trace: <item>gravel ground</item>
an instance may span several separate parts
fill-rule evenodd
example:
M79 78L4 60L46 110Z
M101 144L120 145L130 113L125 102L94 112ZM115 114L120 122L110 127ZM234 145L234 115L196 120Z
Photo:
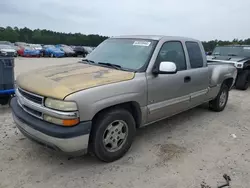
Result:
M208 110L206 105L196 108L178 115L171 118L138 130L137 136L131 149L123 158L113 163L108 164L100 162L93 157L89 156L74 158L69 158L59 153L49 150L26 139L16 128L11 117L11 113L9 107L0 107L0 154L1 158L0 163L0 188L22 188L67 187L71 188L82 187L100 187L115 188L119 187L123 188L127 187L134 188L150 188L154 187L161 188L211 188L224 183L223 174L227 174L232 178L231 188L247 188L250 184L250 122L250 91L245 91L231 90L228 105L224 111L219 113L212 112ZM17 59L15 70L16 74L35 68L52 64L62 64L77 61L73 58L66 58L64 59Z

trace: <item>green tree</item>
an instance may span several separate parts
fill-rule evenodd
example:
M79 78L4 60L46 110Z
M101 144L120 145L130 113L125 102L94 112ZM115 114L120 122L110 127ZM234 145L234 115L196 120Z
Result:
M13 42L17 42L17 41L30 43L49 44L63 44L74 45L93 46L97 46L103 41L109 37L92 34L90 35L86 35L79 33L67 33L57 32L49 30L43 29L38 29L32 30L26 27L22 28L14 27L15 28L9 27L0 27L0 40L8 41ZM241 44L250 45L250 38L244 40L235 38L231 41L213 40L209 41L205 41L204 40L203 45L206 51L211 51L217 46L221 46L233 44Z

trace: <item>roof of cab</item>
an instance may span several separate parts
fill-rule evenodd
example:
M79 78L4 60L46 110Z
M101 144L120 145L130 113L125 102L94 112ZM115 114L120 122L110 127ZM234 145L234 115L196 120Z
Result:
M158 41L162 39L173 40L185 40L198 41L198 40L190 38L185 37L173 36L156 35L155 35L124 35L120 36L115 36L111 38L125 38L138 39L153 40L158 40Z

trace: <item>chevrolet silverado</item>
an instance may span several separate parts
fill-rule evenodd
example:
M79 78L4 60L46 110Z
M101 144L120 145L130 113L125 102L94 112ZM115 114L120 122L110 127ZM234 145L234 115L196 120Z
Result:
M122 36L110 38L101 43L94 51L81 61L73 64L53 66L22 74L17 77L16 97L12 98L11 103L13 118L20 131L29 138L48 147L73 155L83 154L87 152L93 153L99 159L106 162L112 162L122 157L130 148L138 128L145 126L208 102L210 109L218 112L223 110L227 103L229 92L235 81L237 71L234 66L226 64L217 65L215 64L207 65L206 55L201 42L194 39L179 37L157 36Z

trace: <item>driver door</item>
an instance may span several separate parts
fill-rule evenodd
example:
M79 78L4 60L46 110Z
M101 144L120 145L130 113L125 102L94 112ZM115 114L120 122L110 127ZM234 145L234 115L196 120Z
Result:
M187 67L186 59L185 54L183 48L183 44L179 41L168 41L163 44L157 58L155 63L159 64L161 62L165 61L169 61L175 63L177 68L177 73L173 74L162 74L154 75L150 74L147 76L148 86L148 108L149 112L148 119L148 123L149 123L168 117L184 110L188 109L190 101L190 91L187 85L190 76Z

